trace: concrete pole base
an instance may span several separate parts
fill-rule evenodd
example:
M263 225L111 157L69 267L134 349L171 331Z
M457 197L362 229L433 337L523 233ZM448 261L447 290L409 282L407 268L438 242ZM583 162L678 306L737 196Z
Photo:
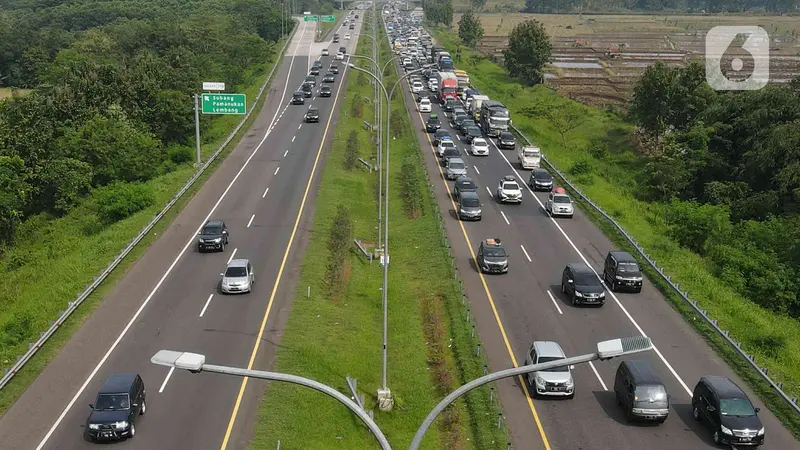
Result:
M391 412L393 407L394 401L391 395L391 390L387 388L385 389L378 389L377 394L377 398L380 411L387 412Z

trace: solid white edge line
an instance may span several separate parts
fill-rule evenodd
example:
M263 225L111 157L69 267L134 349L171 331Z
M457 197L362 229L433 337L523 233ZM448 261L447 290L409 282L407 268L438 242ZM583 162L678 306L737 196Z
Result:
M547 216L556 227L585 264L589 267L601 281L605 286L605 283L591 264L574 243L556 220L551 216ZM658 349L653 341L653 350L690 397L692 396L692 391L663 355ZM620 301L613 291L607 289L608 293L623 312L630 322L640 333L643 337L648 337L640 326ZM521 181L523 178L492 140L490 141L507 164ZM530 188L527 183L522 183L539 205L544 211L544 205Z
M179 260L189 247L194 243L195 237L205 223L211 216L244 170L271 133L267 132L264 137L245 162L221 195L206 217L202 221L196 230L165 272L131 319L89 375L38 445L36 450L41 450L50 438L86 388L122 340L174 268ZM299 46L299 40L291 59L289 68L281 101L284 99L296 53ZM305 33L306 25L304 25L301 36ZM278 116L276 111L273 121Z
M238 249L239 248L234 248L234 249L229 258L227 262L227 264L231 264L230 263L233 259Z
M594 373L596 377L600 383L603 389L603 390L608 391L608 389L601 377L599 373L592 362L590 360L589 365L590 367Z
M199 315L199 317L201 317L202 318L208 307L209 306L214 294L210 294L204 306Z
M548 289L547 291L547 293L557 310L559 314L563 315L563 312L559 306L557 301L553 295Z
M477 166L473 166L473 168L476 172L479 176L480 175L480 171L478 170Z
M262 199L266 197L266 196L269 191L269 186L264 192L262 196Z
M248 228L250 227L255 217L255 214L253 214L248 222L247 227Z
M275 175L273 176L277 175L280 169L280 167L277 167L273 175Z
M172 368L171 366L165 378L158 391L158 393L163 393L164 390L170 378L174 371L175 367L173 366Z
M500 212L503 218L507 224L508 225L510 225L510 223L503 211L501 210Z
M528 253L524 247L525 246L521 245L520 246L524 254L530 263L532 260Z

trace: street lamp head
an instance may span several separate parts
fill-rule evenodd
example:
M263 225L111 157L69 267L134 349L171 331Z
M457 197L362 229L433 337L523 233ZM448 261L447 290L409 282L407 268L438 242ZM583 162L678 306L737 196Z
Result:
M167 350L159 350L151 359L151 363L158 365L169 367L173 367L179 369L188 370L193 373L197 373L201 371L205 362L205 355L193 353Z
M605 360L620 356L647 351L652 349L652 342L650 338L645 336L620 338L599 342L597 345L597 352L600 359Z
M351 68L355 68L355 65L352 63L348 63L348 66Z

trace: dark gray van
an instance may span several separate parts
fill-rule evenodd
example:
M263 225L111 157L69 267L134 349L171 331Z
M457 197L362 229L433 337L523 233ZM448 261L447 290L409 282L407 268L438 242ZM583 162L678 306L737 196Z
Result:
M654 421L662 424L669 415L669 396L659 375L648 361L642 360L627 360L620 364L616 373L614 388L617 403L625 413L628 421L639 420Z

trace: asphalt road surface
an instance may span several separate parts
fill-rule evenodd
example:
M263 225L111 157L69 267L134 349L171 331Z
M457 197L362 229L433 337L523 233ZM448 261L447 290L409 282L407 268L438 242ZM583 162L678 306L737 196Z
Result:
M147 391L147 413L137 422L135 437L120 444L124 448L176 449L244 448L251 436L263 384L251 382L243 389L242 379L217 375L194 375L153 365L149 359L161 348L206 354L208 363L267 369L287 315L316 195L316 187L335 124L347 61L338 61L340 68L331 98L310 97L302 107L288 104L323 48L330 47L332 56L341 45L354 50L357 40L342 40L342 44L314 43L314 22L301 22L272 82L266 103L251 129L156 243L149 249L11 409L0 420L1 447L5 449L47 448L52 449L94 448L84 434L89 407L104 379L112 373L136 372L142 375ZM218 292L219 275L232 257L251 259L257 282L251 294L227 296ZM230 242L223 252L199 254L196 249L196 234L207 218L224 219L230 229ZM320 123L302 124L302 116L311 105L320 108ZM323 57L323 75L334 56Z
M423 126L428 114L416 112L415 99L406 82L404 92L424 155L424 159L446 224L458 270L465 286L492 371L524 364L527 353L533 340L557 340L569 357L595 352L597 342L618 337L646 335L652 338L656 351L632 355L631 359L648 359L660 374L671 397L671 412L666 422L658 426L629 424L616 404L613 390L615 373L621 359L577 366L573 373L576 386L576 398L569 400L530 400L530 387L522 387L520 377L499 382L498 390L514 448L577 450L581 449L682 450L714 448L708 430L697 425L691 414L691 392L702 375L726 375L747 390L746 386L669 304L646 278L641 294L613 293L607 290L605 305L601 308L573 307L560 290L561 274L567 262L585 262L601 274L606 254L615 247L577 207L573 219L552 219L543 211L547 192L534 193L524 187L522 205L500 205L493 196L501 177L514 174L521 185L526 186L530 172L520 168L514 150L499 150L490 139L490 156L474 156L466 152L468 145L459 139L455 141L469 167L468 174L478 184L483 213L481 222L459 222L450 195L452 182L444 180L435 150ZM501 238L510 255L508 275L482 275L478 271L473 258L482 239ZM748 389L749 396L761 410L760 417L766 429L766 449L798 448L798 442ZM433 112L439 115L444 129L450 129L448 117L435 102Z

